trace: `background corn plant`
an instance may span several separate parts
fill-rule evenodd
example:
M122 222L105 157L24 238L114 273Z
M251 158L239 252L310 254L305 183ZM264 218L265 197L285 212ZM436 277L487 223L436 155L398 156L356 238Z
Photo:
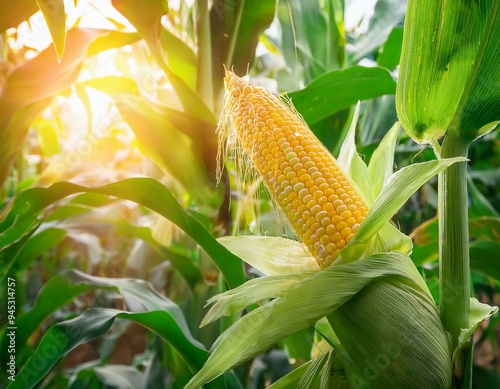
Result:
M356 147L367 163L383 136L397 119L395 96L401 50L407 68L414 46L402 37L406 1L382 0L372 2L373 12L362 2L285 0L275 1L148 1L75 2L22 0L12 4L0 1L1 60L0 75L0 171L2 218L0 225L0 274L2 286L8 276L16 279L16 363L19 375L11 387L182 387L203 367L213 341L239 318L234 314L200 330L206 299L262 274L246 266L214 238L231 233L283 235L272 204L259 181L237 176L230 161L218 187L215 183L217 144L215 128L222 109L223 64L240 75L249 72L254 80L278 92L285 92L320 140L338 156L357 102L361 101ZM499 207L498 132L491 132L470 145L467 171L470 239L471 292L483 301L495 306L500 278L498 260ZM262 387L292 371L300 373L321 348L318 333L327 334L329 324L321 323L284 337L277 345L205 386L210 387ZM404 233L411 235L414 245L412 259L439 304L437 185L432 181L422 187L394 218ZM497 317L483 324L476 336L474 380L476 387L494 387L498 382ZM494 36L499 1L490 1L475 18L458 6L453 24L490 36L482 52L493 59L500 40ZM435 158L431 148L417 144L402 130L394 151L397 168ZM481 87L498 86L498 66L483 59L482 77L472 81L470 96L483 96ZM0 341L2 366L6 365L6 301L2 296ZM490 112L487 122L498 120L498 94L489 98ZM437 86L434 105L451 99L440 96L442 84ZM424 87L417 82L415 92L402 92L408 99ZM423 18L414 7L411 15L416 21ZM327 364L321 359L315 361L317 371ZM3 368L2 385L10 383ZM461 36L457 29L450 36Z

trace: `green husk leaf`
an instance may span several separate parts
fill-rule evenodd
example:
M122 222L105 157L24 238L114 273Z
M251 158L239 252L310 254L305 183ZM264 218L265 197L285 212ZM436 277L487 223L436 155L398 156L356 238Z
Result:
M356 245L361 245L365 243L375 235L419 188L432 177L445 169L453 163L461 162L465 162L466 158L453 158L429 161L422 163L414 164L403 168L392 175L386 182L375 201L368 214L353 238L348 244L346 248L350 246L354 249Z
M469 324L468 328L463 328L460 333L457 346L453 352L453 360L460 356L460 351L471 341L471 337L476 331L481 323L485 320L494 315L498 313L499 307L493 307L487 304L481 303L475 298L471 298L470 305L470 309Z
M369 207L373 204L374 198L372 189L372 185L366 164L361 158L357 151L355 140L355 131L359 116L360 104L358 101L348 132L340 150L337 161L339 165L348 175L356 185L359 192Z
M219 337L213 345L211 354L205 365L187 385L185 389L194 389L212 380L227 370L267 349L273 344L288 335L308 327L323 317L330 314L343 305L350 306L349 300L353 299L368 285L376 283L381 291L380 300L375 303L380 311L389 306L401 310L397 315L400 331L406 332L406 325L410 330L423 335L401 350L406 360L408 356L422 354L423 349L426 353L425 357L409 366L412 381L417 384L431 380L451 376L448 371L451 367L449 359L448 340L440 322L437 310L425 283L409 258L396 251L372 256L358 261L336 265L315 273L292 286L282 298L277 298L245 315ZM386 337L387 332L380 329L381 333L372 335L372 339L379 342L392 340ZM418 325L425 328L418 332L412 322L408 322L416 317L420 319ZM359 325L371 326L364 318ZM359 333L351 332L353 339L359 338ZM362 353L359 357L374 357L374 355ZM393 310L385 310L378 315L385 315ZM361 336L369 336L363 330ZM365 309L372 308L368 304Z
M287 389L296 387L303 376L308 370L311 365L315 360L310 360L303 364L298 367L269 386L268 385L267 389ZM321 356L317 358L321 358Z
M387 222L378 232L371 241L369 247L369 251L375 253L379 252L398 251L406 255L411 255L413 247L413 243L410 237L406 235L390 222Z
M415 141L432 144L450 130L457 131L468 141L489 132L500 119L500 111L498 103L500 96L498 85L500 70L500 63L498 59L500 52L500 2L493 0L482 1L456 0L440 1L409 1L404 28L403 44L396 97L396 108L404 128Z
M293 285L308 275L307 273L300 273L281 276L267 276L250 280L236 288L212 297L207 301L207 305L215 303L201 322L200 327L212 322L223 316L227 316L237 312L254 303L268 299L282 297L288 290Z
M348 356L344 363L350 387L389 388L448 388L451 383L450 343L440 319L438 309L428 294L407 280L396 276L387 281L377 280L371 283L345 304L328 316L330 322Z
M401 126L399 122L396 122L383 138L373 153L368 165L368 169L372 184L372 191L375 198L378 196L382 188L393 173L394 167L394 155L399 131Z
M239 257L245 262L259 271L268 276L275 275L296 274L320 270L317 263L302 243L288 239L276 237L256 236L232 237L231 236L219 238L218 241L231 252Z
M338 339L326 317L317 321L314 326L317 333L322 339L326 341L330 348L334 348L339 353L345 352L340 344Z
M297 389L317 388L321 387L322 373L324 369L327 365L330 353L324 353L319 357L312 361L308 368L302 376L296 386Z

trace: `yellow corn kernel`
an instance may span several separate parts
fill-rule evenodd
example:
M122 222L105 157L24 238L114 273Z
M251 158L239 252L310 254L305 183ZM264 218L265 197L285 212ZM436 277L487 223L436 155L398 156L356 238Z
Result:
M297 234L322 268L327 267L336 259L340 251L350 240L368 212L367 206L347 176L342 172L335 159L316 137L300 117L287 106L277 95L243 80L227 70L225 75L226 101L226 114L236 130L236 138L250 158L256 169L262 177L271 196L285 214Z

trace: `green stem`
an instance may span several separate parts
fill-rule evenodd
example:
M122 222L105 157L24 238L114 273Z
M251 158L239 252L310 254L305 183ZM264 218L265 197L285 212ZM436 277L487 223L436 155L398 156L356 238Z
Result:
M17 179L17 184L18 184L24 180L24 153L22 149L18 154L16 159L16 163Z
M461 329L468 327L470 304L470 273L469 250L468 213L467 184L467 163L458 163L451 166L439 175L439 206L440 262L440 313L445 328L452 335L452 348L456 347ZM441 157L446 158L462 156L467 157L469 142L457 131L449 130L442 142ZM458 365L454 369L454 376L455 388L470 388L470 383L463 382L470 379L469 369L470 361L464 360L457 360ZM464 358L470 358L471 352L461 353Z
M199 92L207 106L213 111L214 107L213 96L213 82L212 59L212 50L210 24L210 13L208 9L208 0L196 0L196 27L198 44L197 61L197 91Z
M237 9L236 17L234 23L232 35L231 35L228 49L226 58L225 65L227 69L231 69L231 65L232 65L237 38L238 38L241 21L245 4L245 0L241 0Z

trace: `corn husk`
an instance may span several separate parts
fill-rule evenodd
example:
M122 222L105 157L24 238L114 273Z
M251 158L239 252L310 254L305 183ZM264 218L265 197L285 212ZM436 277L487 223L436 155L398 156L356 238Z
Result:
M396 95L396 106L399 118L408 134L417 142L434 144L448 131L459 131L464 138L470 141L492 130L500 121L498 103L500 96L499 80L500 66L498 59L500 52L500 19L499 15L500 5L497 1L444 0L426 1L409 0L405 21L402 50Z
M350 386L359 379L367 381L373 387L445 388L449 386L451 375L451 352L447 336L439 319L437 308L425 283L409 258L397 251L375 255L353 262L340 264L315 273L293 284L281 297L277 297L245 315L219 337L211 349L211 355L204 366L187 385L186 389L197 388L242 362L264 351L286 336L308 327L325 316L329 318L342 345L342 349L336 350L341 356ZM373 376L365 374L365 367L371 362L376 368L381 355L391 357L389 366ZM396 386L382 386L385 379ZM261 277L258 282L266 283L266 277ZM240 305L230 312L241 310ZM411 383L406 382L411 375Z

